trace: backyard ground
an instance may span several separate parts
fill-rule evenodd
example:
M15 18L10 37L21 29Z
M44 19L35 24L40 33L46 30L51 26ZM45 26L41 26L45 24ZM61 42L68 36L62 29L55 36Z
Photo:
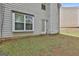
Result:
M62 31L60 31L62 35L63 34L71 36L79 37L79 28L73 28L75 27L71 28L63 28L59 29Z
M66 35L59 34L57 35L50 35L40 36L30 37L26 37L19 39L7 41L0 44L0 55L4 55L9 56L7 55L12 56L61 56L59 55L64 56L70 56L74 55L74 56L78 55L79 57L79 37L68 36Z

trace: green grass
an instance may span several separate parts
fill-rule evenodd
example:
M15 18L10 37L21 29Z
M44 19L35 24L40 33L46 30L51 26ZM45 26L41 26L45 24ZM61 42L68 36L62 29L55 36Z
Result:
M54 47L50 47L52 46L55 46L57 43L58 45L60 44L56 42L56 44L53 39L52 41L52 38L47 37L49 36L38 36L40 37L35 37L25 38L13 41L7 42L2 43L0 46L0 50L2 54L7 55L36 55L40 54L41 56L41 53L40 52L49 50ZM49 52L50 54L50 51Z
M73 36L79 37L79 28L60 28L61 31L59 32L62 34Z
M23 38L15 40L7 41L0 44L0 54L4 55L19 56L24 56L27 55L27 56L31 55L29 56L33 55L31 56L36 55L34 56L39 55L63 55L68 54L64 52L68 50L69 51L73 51L73 48L77 50L78 48L79 50L79 45L75 43L78 43L79 41L79 40L75 40L78 39L79 39L79 38L73 37L62 35L49 35L51 36L47 35L46 36L42 36L30 37L26 38L28 37L24 38ZM57 51L61 51L59 50L62 49L62 52L58 52ZM56 52L55 51L56 49Z
M66 31L61 31L60 33L65 35L76 36L74 37L79 37L79 31L68 31L64 30ZM72 30L72 29L71 28L71 30Z

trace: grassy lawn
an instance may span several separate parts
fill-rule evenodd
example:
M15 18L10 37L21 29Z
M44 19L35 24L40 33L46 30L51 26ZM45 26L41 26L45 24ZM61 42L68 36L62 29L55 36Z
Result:
M55 55L79 55L79 38L77 37L75 37L63 35L59 34L61 35L47 35L43 36L29 37L25 37L20 39L7 41L0 44L0 55L4 55L19 56L23 56L21 55L26 56L35 56L40 55L38 56L42 56L46 55L44 56L50 55L48 56Z
M61 34L72 36L79 37L79 32L61 32Z
M79 28L61 28L61 34L63 34L71 36L79 37Z

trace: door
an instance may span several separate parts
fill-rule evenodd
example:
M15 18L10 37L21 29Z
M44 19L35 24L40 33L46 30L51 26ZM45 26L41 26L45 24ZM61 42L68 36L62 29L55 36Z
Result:
M46 20L42 20L42 34L46 34Z

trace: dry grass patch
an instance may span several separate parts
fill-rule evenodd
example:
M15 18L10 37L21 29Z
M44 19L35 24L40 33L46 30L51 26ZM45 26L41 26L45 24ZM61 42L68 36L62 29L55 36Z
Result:
M29 55L32 56L30 55L35 56L40 55L41 56L46 55L44 56L50 55L48 56L55 55L79 55L79 50L78 52L79 48L79 37L75 37L63 35L59 34L61 35L47 35L43 36L29 37L28 38L26 37L20 39L9 41L4 42L1 44L0 45L0 54L3 55L14 55L17 56L17 55L21 56L19 55L23 56L21 55L26 56L26 55L29 56Z

